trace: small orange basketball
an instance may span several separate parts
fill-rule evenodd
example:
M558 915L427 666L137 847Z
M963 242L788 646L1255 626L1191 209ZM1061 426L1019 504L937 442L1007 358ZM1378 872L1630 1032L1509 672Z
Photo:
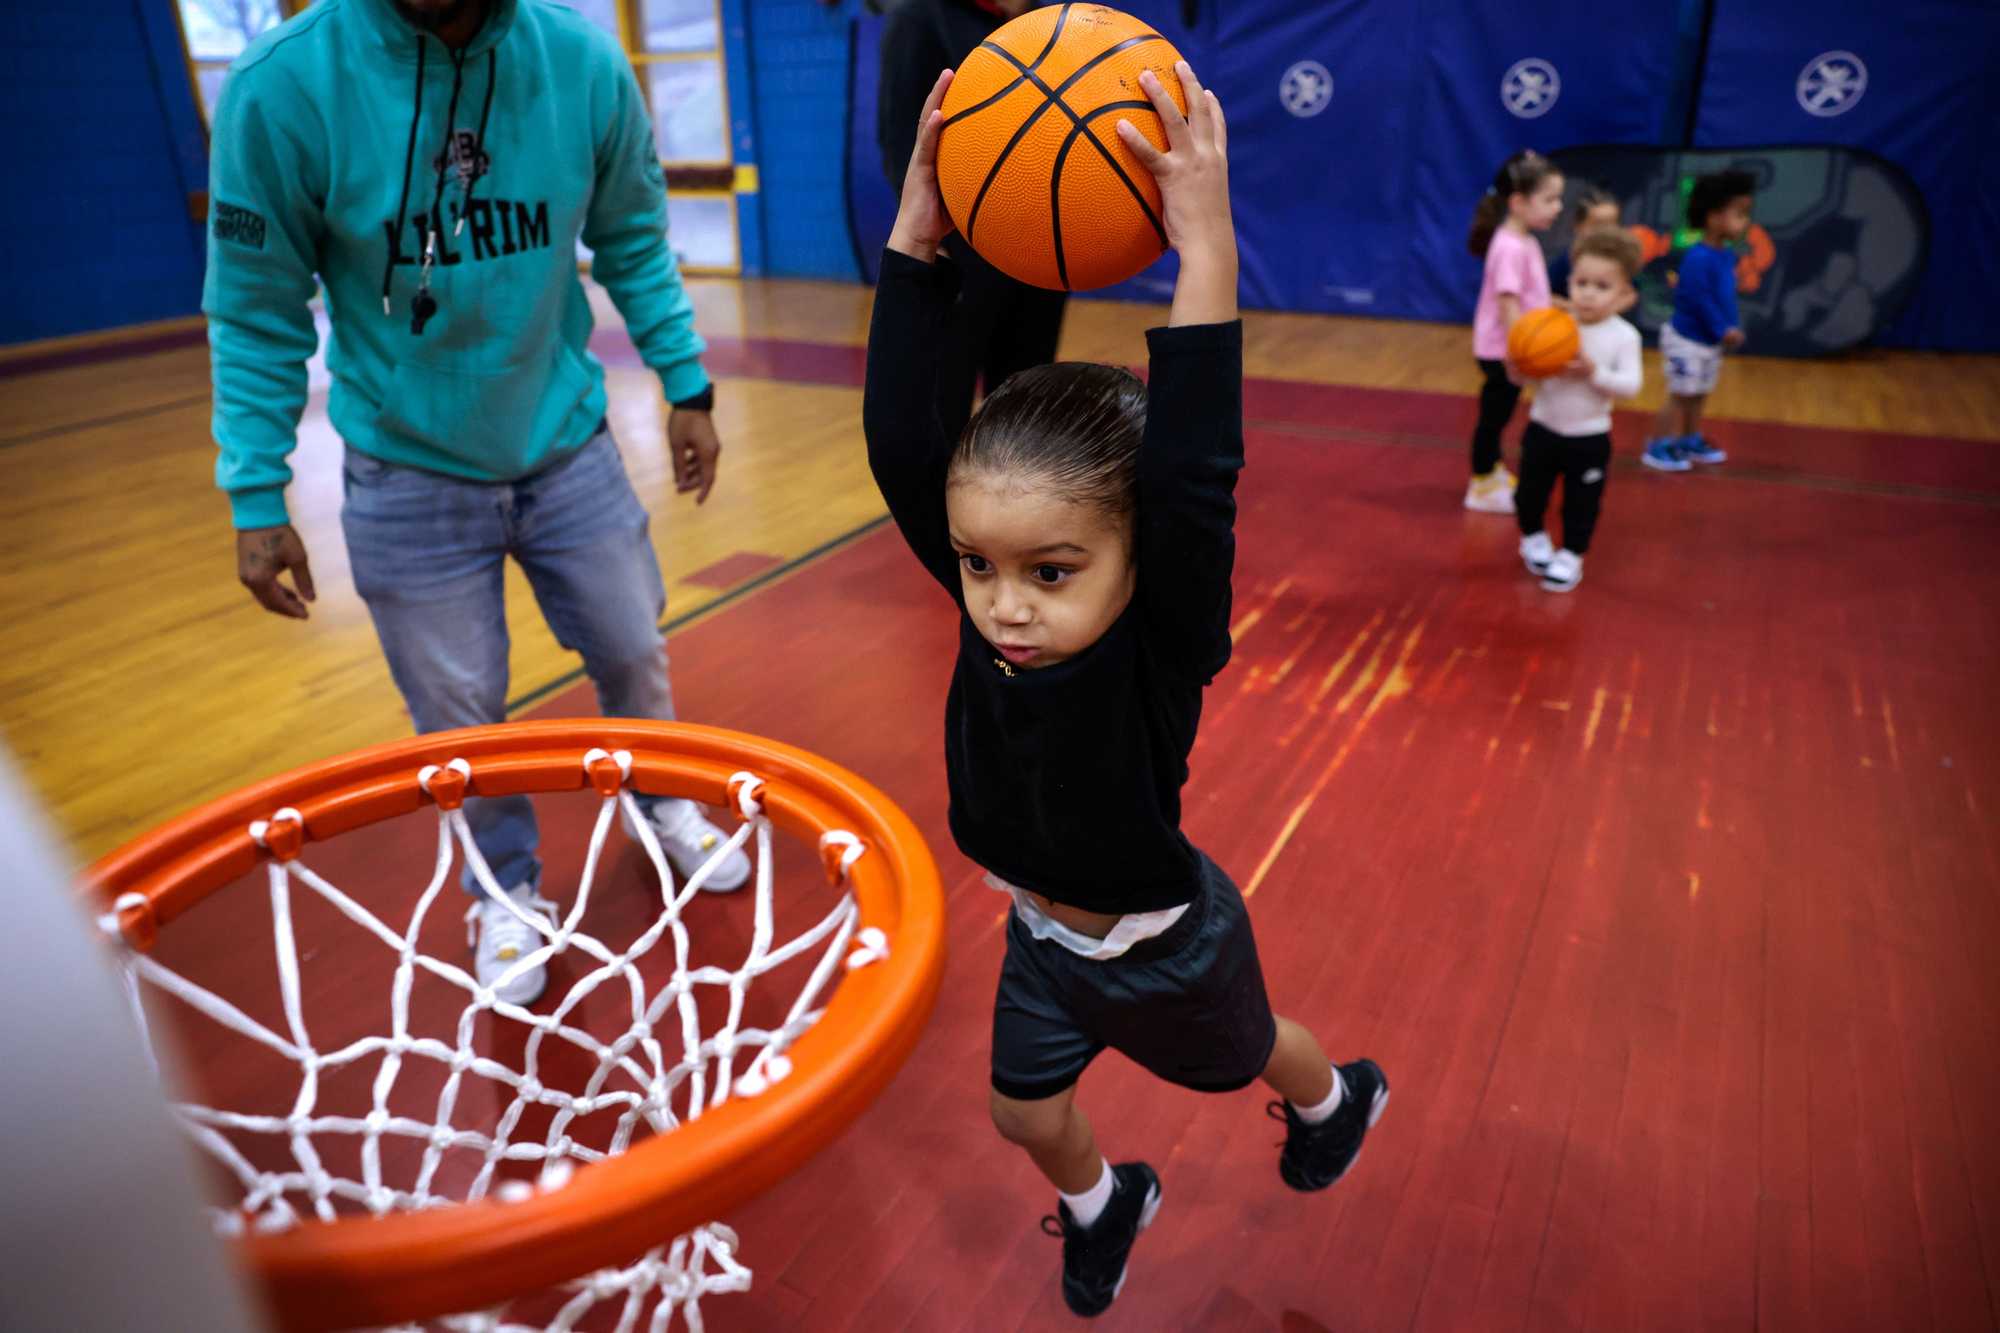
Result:
M1524 377L1540 379L1554 375L1576 358L1580 349L1580 337L1577 324L1570 314L1553 305L1530 311L1520 316L1509 332L1508 343L1509 358Z
M1125 147L1114 126L1126 118L1158 148L1167 149L1163 125L1138 81L1142 70L1151 68L1185 115L1185 99L1173 67L1181 56L1171 44L1139 19L1101 5L1064 3L1030 11L1003 25L963 60L946 94L938 160L940 191L955 226L981 257L1018 280L1049 289L1085 290L1123 281L1155 261L1166 248L1159 189L1151 172Z

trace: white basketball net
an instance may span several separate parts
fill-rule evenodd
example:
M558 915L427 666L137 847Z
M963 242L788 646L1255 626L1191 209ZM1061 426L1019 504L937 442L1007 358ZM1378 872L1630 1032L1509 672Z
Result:
M740 773L732 784L744 823L680 884L627 784L601 800L575 898L561 922L523 913L543 938L508 974L572 952L590 961L566 994L540 1015L500 1000L468 971L470 960L427 956L416 943L461 851L486 896L503 897L460 808L439 808L435 867L404 928L396 929L296 859L273 859L267 868L279 986L287 1032L274 1031L226 1000L134 949L123 950L128 989L142 1028L141 979L295 1064L301 1077L289 1115L259 1115L194 1104L176 1106L195 1140L241 1183L239 1208L214 1210L220 1231L268 1231L359 1212L381 1215L493 1197L513 1201L564 1184L574 1168L620 1154L639 1132L664 1133L734 1097L755 1096L791 1070L784 1051L821 1016L815 1003L844 958L851 969L887 956L882 931L858 928L858 907L845 884L834 908L807 932L774 948L772 826L760 803L761 779ZM617 1267L575 1281L548 1330L568 1330L598 1305L617 1302L617 1330L666 1330L678 1309L692 1333L702 1331L701 1296L747 1290L752 1274L735 1256L736 1235L712 1222ZM301 890L317 895L395 954L389 1033L320 1050L303 1009L292 896ZM620 950L579 929L614 819L623 810L660 879L660 910L640 936ZM748 954L737 968L693 964L682 911L726 856L755 836L755 924ZM768 1030L741 1026L746 992L757 977L817 947L819 960L779 1026ZM411 990L418 968L466 992L452 1042L410 1031ZM379 1056L371 1112L360 1118L320 1113L315 1107L322 1073ZM401 1071L412 1061L432 1061L450 1070L428 1121L390 1108ZM468 1074L511 1089L512 1098L489 1133L453 1126L453 1111ZM607 1042L565 1020L600 986L629 992L631 1025ZM474 1049L477 1018L486 1010L530 1028L518 1071ZM546 1085L537 1076L546 1042L568 1043L597 1061L585 1087L572 1091ZM479 1152L484 1162L462 1200L434 1193L435 1175L447 1149ZM426 1144L415 1180L384 1180L381 1147L386 1135ZM531 1333L501 1308L436 1321L456 1333ZM228 1135L282 1139L293 1159L289 1170L259 1170ZM360 1179L330 1173L315 1145L335 1136L359 1137ZM608 1111L618 1115L608 1152L575 1142L565 1132L577 1117ZM698 985L727 988L728 1016L718 1031L702 1036L695 997ZM650 997L636 963L659 946L672 950L672 979ZM541 1139L510 1137L531 1104L554 1111ZM841 847L841 875L864 850L852 833L829 832L821 845ZM539 1181L494 1181L501 1162L539 1162ZM592 750L583 766L609 758L629 780L631 754ZM251 828L261 845L274 825L301 817L287 808ZM110 932L138 895L128 895L102 920ZM418 778L428 792L436 768L426 768ZM447 766L470 778L464 759Z

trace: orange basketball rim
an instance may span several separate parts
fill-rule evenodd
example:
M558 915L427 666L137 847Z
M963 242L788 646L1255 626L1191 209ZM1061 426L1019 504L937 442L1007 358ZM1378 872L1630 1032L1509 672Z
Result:
M582 762L589 750L630 752L629 790L731 806L730 777L745 770L764 780L762 810L778 830L814 842L831 829L856 834L867 853L828 874L845 874L864 924L887 936L886 958L844 976L819 1020L789 1049L790 1075L578 1173L568 1185L518 1202L483 1201L381 1217L355 1216L247 1237L239 1251L287 1329L323 1329L386 1324L481 1308L625 1259L720 1215L785 1177L846 1128L886 1085L917 1042L941 985L945 911L938 873L924 840L910 819L876 787L834 763L779 742L694 724L587 719L468 728L389 743L271 778L187 814L102 859L87 872L87 890L105 911L118 904L117 924L129 946L142 950L194 905L275 857L295 856L297 845L259 845L249 827L285 806L298 811L306 844L462 797L616 788L621 775L610 761ZM417 780L420 768L468 760L473 776L462 793L436 781L428 794Z

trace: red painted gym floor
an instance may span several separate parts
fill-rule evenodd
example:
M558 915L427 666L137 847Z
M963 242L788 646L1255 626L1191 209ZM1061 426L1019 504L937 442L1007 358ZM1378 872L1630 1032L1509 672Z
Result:
M1143 1156L1162 1172L1165 1207L1135 1250L1126 1291L1097 1327L1116 1330L1900 1330L1993 1328L2000 1259L2000 1145L1986 1120L2000 1100L2000 706L2000 453L1987 444L1723 422L1713 432L1735 458L1716 473L1663 478L1632 465L1643 425L1628 416L1584 584L1568 597L1544 593L1519 569L1512 521L1458 510L1468 399L1259 381L1248 389L1249 463L1240 492L1235 661L1211 691L1186 799L1188 832L1248 889L1275 1005L1314 1028L1339 1059L1374 1056L1394 1081L1394 1100L1352 1175L1324 1196L1295 1196L1279 1183L1262 1089L1207 1099L1158 1084L1109 1054L1084 1079L1081 1100L1113 1160ZM703 1304L711 1330L989 1330L1077 1328L1057 1293L1058 1245L1036 1226L1052 1194L985 1120L986 1045L1004 902L955 851L945 828L940 726L954 634L952 607L883 526L673 635L670 648L682 716L802 744L866 774L906 807L931 839L950 892L952 958L934 1023L908 1066L864 1119L788 1183L732 1214L756 1288ZM791 372L851 384L859 350L824 348ZM589 802L548 810L552 854L574 849ZM749 369L785 349L721 339L712 370ZM421 885L430 833L413 825L393 872ZM533 717L592 712L582 684L533 709ZM371 864L326 848L350 874ZM719 932L740 907L715 900Z

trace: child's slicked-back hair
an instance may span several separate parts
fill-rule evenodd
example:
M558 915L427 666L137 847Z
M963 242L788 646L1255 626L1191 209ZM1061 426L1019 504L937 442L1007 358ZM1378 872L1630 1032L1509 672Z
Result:
M1645 262L1640 240L1622 228L1605 228L1582 234L1576 239L1571 250L1572 263L1587 256L1594 256L1609 260L1618 266L1629 280L1634 280Z
M1703 228L1710 213L1726 206L1732 199L1755 195L1756 179L1750 172L1738 169L1730 169L1707 174L1698 178L1691 191L1687 208L1688 224L1695 228Z
M947 486L975 474L1013 476L1048 486L1067 499L1094 506L1114 519L1130 518L1136 511L1137 460L1146 421L1147 391L1139 377L1121 368L1089 362L1060 362L1019 371L988 395L969 421L951 458Z

